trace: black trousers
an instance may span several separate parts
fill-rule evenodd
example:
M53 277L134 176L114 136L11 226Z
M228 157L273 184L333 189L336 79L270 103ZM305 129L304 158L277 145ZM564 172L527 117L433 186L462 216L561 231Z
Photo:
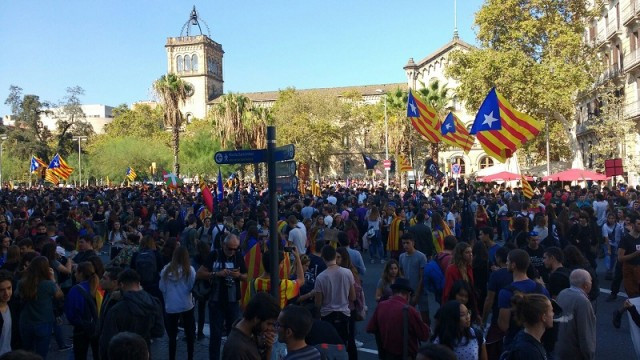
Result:
M342 312L333 312L325 316L321 317L322 320L331 323L334 327L346 346L347 346L347 351L349 354L349 359L352 360L357 359L357 350L355 346L355 339L354 334L350 331L351 327L350 321L352 317L344 315ZM355 330L355 321L353 324Z
M187 340L187 344L188 360L193 360L194 352L195 332L195 328L194 307L190 310L179 313L166 314L166 329L169 339L169 360L176 360L176 349L177 343L178 323L181 318L182 319L185 333Z
M74 328L73 339L73 351L75 360L86 360L89 348L91 347L93 359L100 359L99 354L99 338L92 338L84 333L79 329Z
M618 260L616 263L614 270L614 274L613 279L611 285L611 295L616 295L619 293L621 285L623 279L622 268L622 262Z

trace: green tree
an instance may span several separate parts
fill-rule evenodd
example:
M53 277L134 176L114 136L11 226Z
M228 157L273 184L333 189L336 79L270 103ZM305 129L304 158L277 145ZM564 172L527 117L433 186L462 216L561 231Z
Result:
M85 173L98 179L108 177L115 182L119 182L124 180L126 169L131 166L136 172L139 179L144 179L149 177L149 167L154 161L157 165L157 168L167 168L171 161L171 149L163 144L152 139L148 139L132 137L113 137L103 136L97 138L87 145L87 150L88 156L83 156L83 178L85 178ZM74 160L69 160L70 163L77 164L77 155Z
M569 149L563 153L573 155L573 167L582 166L582 155L576 139L575 100L579 93L589 90L599 67L594 49L584 44L583 40L584 33L600 6L591 11L587 0L561 1L537 0L517 1L488 0L476 14L475 22L479 47L466 52L458 51L451 55L451 63L446 73L460 83L455 93L465 102L470 111L477 109L490 89L495 87L517 108L540 120L550 122L550 129L562 128L566 136L551 136L550 140L567 139ZM538 149L540 142L544 142L544 136L539 136L524 147L531 150ZM542 161L543 151L536 160ZM552 123L559 123L558 128Z
M74 150L73 135L90 136L94 134L92 125L86 121L86 116L81 107L80 96L84 95L84 89L79 86L75 86L66 88L66 94L62 101L61 100L52 113L53 118L55 118L57 130L55 134L56 144L55 146L56 152L62 155L67 155Z
M161 135L165 135L163 119L164 110L161 106L152 107L148 105L139 105L131 109L125 104L122 104L112 110L113 116L113 121L105 125L104 132L108 135L113 137L130 136L141 138L155 138Z
M272 109L272 113L278 131L277 140L279 144L294 144L296 148L296 159L302 163L309 163L316 174L320 174L322 168L328 166L330 156L339 145L342 133L340 124L344 124L348 120L349 114L348 106L337 97L330 95L325 95L315 92L299 92L294 89L290 88L279 92L279 97Z
M162 76L153 83L153 88L156 94L160 99L163 106L164 114L164 122L165 126L170 127L172 132L173 166L173 170L176 175L180 175L179 153L180 131L183 124L184 118L179 108L180 104L184 104L189 95L193 90L191 85L174 74L170 74Z
M255 129L247 127L247 121L252 107L251 100L244 95L233 93L229 93L220 97L220 102L215 105L210 113L215 133L220 140L223 148L227 149L231 148L237 150L249 145L248 137L250 132Z
M40 116L46 113L50 112L48 102L40 100L39 96L35 95L22 95L22 89L12 84L9 89L9 94L4 104L11 106L12 115L15 117L15 122L16 126L8 134L8 143L12 144L12 152L20 159L29 158L34 155L44 158L49 157L49 152L48 143L51 138L51 133L42 123Z
M205 120L195 120L186 126L181 145L181 152L183 159L183 171L188 173L192 176L197 174L206 178L212 178L216 176L218 167L214 164L213 154L221 149L220 141L215 135L210 122ZM236 171L239 166L223 166L222 170L225 174Z

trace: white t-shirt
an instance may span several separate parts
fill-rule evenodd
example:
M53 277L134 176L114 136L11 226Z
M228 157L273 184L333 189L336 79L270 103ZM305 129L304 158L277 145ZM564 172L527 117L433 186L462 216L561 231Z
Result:
M456 216L451 212L450 211L447 215L446 219L447 221L447 225L449 225L450 226L452 231L455 229L456 220ZM449 223L449 221L451 221L453 222L453 226L452 227Z
M289 233L288 240L290 242L295 246L297 247L299 253L301 254L305 254L306 252L306 242L307 240L305 235L302 229L298 227L291 229Z
M604 201L594 201L593 203L593 207L597 220L597 224L601 226L606 222L606 215L608 206L608 202L603 200Z

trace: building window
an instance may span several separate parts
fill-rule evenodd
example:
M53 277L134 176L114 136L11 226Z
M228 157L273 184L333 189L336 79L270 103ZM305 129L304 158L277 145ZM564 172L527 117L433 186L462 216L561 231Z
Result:
M198 56L195 54L194 54L191 59L191 64L193 72L194 71L198 71Z
M452 159L452 164L456 164L460 165L460 174L462 175L466 174L466 169L465 162L462 157L457 157Z
M494 165L493 159L488 156L484 156L486 157L481 158L479 162L479 169L484 169L488 167L490 167Z
M343 173L346 175L350 174L352 165L350 161L348 160L346 160L343 164Z
M191 57L189 55L185 55L184 60L184 71L191 71Z
M343 147L348 148L350 145L350 140L349 135L345 135L347 134L343 135L342 140Z
M183 59L182 55L178 55L177 58L177 72L182 72L184 70L183 63Z

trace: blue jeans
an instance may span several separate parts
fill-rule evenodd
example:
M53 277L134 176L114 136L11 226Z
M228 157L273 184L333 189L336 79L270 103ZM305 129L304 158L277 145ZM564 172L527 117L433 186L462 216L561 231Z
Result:
M509 229L509 225L510 221L508 220L500 220L501 228L502 238L504 242L508 241L510 234Z
M611 246L611 255L608 255L608 248L606 244L603 244L603 250L605 255L605 259L604 259L606 267L607 272L612 272L615 268L615 267L617 260L617 247L613 246Z
M209 301L210 334L209 355L209 360L216 360L220 359L220 352L221 338L223 335L223 326L226 325L226 329L230 329L232 325L240 316L239 302L226 303Z
M376 235L371 239L370 240L369 248L370 256L372 260L378 260L382 259L383 255L383 245L381 239L381 231L377 230L379 231L376 231Z
M25 350L32 351L38 354L44 359L46 359L53 330L53 323L39 323L35 324L22 322L20 325L20 334L23 346Z

